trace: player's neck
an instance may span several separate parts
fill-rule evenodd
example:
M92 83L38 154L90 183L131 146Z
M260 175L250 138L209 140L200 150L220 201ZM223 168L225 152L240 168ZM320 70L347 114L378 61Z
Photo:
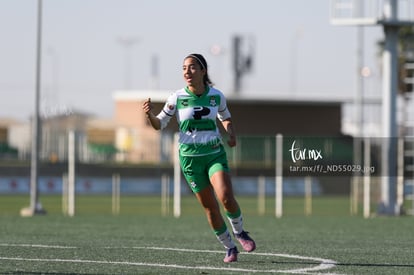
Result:
M205 92L206 88L204 84L200 85L194 86L188 86L188 89L194 94L198 96L200 96Z

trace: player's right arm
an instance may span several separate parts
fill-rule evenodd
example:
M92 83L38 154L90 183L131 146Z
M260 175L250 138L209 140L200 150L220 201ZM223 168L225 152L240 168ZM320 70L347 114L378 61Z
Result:
M151 100L149 97L148 100L144 101L143 105L142 107L152 127L156 130L160 130L161 128L161 122L159 118L152 113L152 107Z
M177 97L176 93L172 93L168 98L166 103L161 111L158 115L154 115L152 111L152 107L151 100L149 97L143 104L143 109L153 128L157 130L161 130L165 128L168 124L172 116L175 114L176 110L176 105Z

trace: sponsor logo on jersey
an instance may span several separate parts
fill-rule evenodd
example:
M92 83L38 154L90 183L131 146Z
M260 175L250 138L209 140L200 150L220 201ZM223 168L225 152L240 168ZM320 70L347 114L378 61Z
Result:
M188 106L188 99L184 99L181 101L181 105L184 106Z

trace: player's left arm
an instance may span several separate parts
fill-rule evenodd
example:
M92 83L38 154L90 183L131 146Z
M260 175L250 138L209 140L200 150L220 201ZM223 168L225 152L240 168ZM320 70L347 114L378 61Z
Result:
M222 125L229 137L228 141L227 142L230 147L232 147L236 146L236 134L234 130L232 120L231 118L224 119L226 120L221 121Z
M227 142L230 147L232 147L236 146L236 134L234 130L233 123L231 118L231 114L228 108L227 107L226 99L223 94L220 94L220 103L218 111L218 118L229 137L229 139Z

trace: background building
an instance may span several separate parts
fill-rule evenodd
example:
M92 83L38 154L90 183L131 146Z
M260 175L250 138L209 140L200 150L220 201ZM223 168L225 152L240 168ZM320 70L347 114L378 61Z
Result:
M321 136L338 137L342 136L342 112L343 104L349 100L344 99L311 96L307 97L275 96L270 93L265 94L252 92L248 94L227 94L227 103L234 119L235 127L238 136L273 136L277 134L282 134L288 136ZM142 103L150 97L156 114L161 110L170 92L162 91L143 90L141 91L118 91L114 93L115 106L116 140L117 148L121 150L121 159L126 161L141 162L156 162L171 161L173 153L173 134L179 130L174 117L166 129L160 132L154 130L148 122L142 110Z

